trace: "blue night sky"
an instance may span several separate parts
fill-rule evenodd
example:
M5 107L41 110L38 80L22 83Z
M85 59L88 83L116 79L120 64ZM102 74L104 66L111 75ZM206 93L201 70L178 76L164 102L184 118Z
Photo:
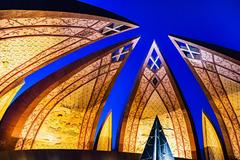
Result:
M113 115L113 141L112 146L115 150L117 146L116 141L120 126L120 122L124 112L125 107L131 94L136 79L153 41L155 40L165 60L174 76L190 111L196 130L199 148L203 148L202 126L201 115L203 110L210 118L221 138L220 129L212 110L202 90L192 74L190 70L170 40L168 35L172 34L232 49L236 51L240 51L240 1L236 0L178 0L130 0L126 1L120 0L83 0L81 1L110 11L126 18L138 24L139 28L109 37L89 45L64 57L32 74L25 79L25 84L18 94L19 95L32 85L48 75L74 61L94 52L130 38L139 36L141 37L137 45L129 57L125 65L117 78L108 98L105 106L101 115L97 130L98 130L109 112L112 111Z

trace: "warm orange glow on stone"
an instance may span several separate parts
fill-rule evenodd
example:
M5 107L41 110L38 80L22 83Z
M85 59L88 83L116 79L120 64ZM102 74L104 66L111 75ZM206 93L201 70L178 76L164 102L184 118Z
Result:
M1 97L0 98L0 122L2 118L8 107L16 94L20 89L24 83L22 83L20 84Z
M101 130L99 137L97 146L97 150L106 151L111 151L111 147L112 133L112 113L110 113L105 121L105 122Z
M211 103L212 107L216 108L219 112L224 124L221 124L226 126L226 133L228 136L224 139L229 138L230 144L229 148L231 147L233 151L235 158L239 159L240 157L240 104L240 66L239 61L236 60L214 51L200 46L177 38L171 37L173 42L181 54L197 77L204 89ZM189 58L184 54L179 46L176 42L177 41L199 48L200 58L196 59Z
M208 157L209 160L215 159L220 160L224 160L224 157L222 149L221 144L214 128L209 120L203 112L202 117L203 129L204 141L204 145L206 157Z

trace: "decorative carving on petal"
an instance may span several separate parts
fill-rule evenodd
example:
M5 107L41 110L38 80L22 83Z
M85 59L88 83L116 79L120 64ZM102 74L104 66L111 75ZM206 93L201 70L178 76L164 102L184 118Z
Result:
M106 35L102 34L102 30L107 26L116 22L124 26L118 33L134 27L134 25L128 23L115 20L108 18L101 17L76 13L72 13L53 11L36 11L6 10L2 10L0 19L0 54L1 52L0 61L0 97L9 91L27 76L42 67L63 56L90 43L105 37L116 33L116 32Z
M138 153L142 153L143 151L150 133L155 117L158 116L168 143L170 147L171 151L175 157L188 158L192 158L192 148L194 148L190 142L189 133L193 132L189 130L186 125L187 117L185 117L183 113L182 108L184 108L183 103L180 103L181 99L180 100L176 93L177 91L173 80L170 80L171 76L169 71L160 53L156 48L157 47L155 43L155 49L152 44L152 46L146 59L140 76L140 80L136 84L132 97L131 101L129 101L128 106L127 112L125 112L125 116L122 128L121 137L123 140L120 151ZM156 52L152 51L156 49ZM162 62L158 62L159 59Z
M131 52L133 48L133 44L138 42L134 39L116 45L88 56L83 60L79 60L65 67L45 78L36 84L27 91L22 94L14 104L16 108L20 106L24 108L19 116L11 135L10 138L14 137L18 141L14 144L16 150L43 149L93 149L93 138L95 134L96 126L95 124L98 119L111 87L124 62ZM111 61L112 53L120 48L126 47L125 46L129 48L124 57L116 62ZM23 104L17 104L25 97L28 102L22 101ZM39 84L42 87L38 87Z
M213 108L219 111L221 120L221 122L225 123L220 125L227 127L221 130L229 135L224 136L225 141L229 141L231 145L226 147L229 148L233 151L228 151L230 155L233 153L235 158L238 159L240 158L240 124L239 116L240 114L240 101L239 103L240 95L240 62L237 60L220 53L190 42L180 39L171 36L173 42L180 52L183 57L189 65L192 70L196 76L203 88L210 101ZM193 46L199 49L202 59L195 60L184 55L181 48L176 44L179 43L188 44ZM192 62L193 60L203 64L201 67Z

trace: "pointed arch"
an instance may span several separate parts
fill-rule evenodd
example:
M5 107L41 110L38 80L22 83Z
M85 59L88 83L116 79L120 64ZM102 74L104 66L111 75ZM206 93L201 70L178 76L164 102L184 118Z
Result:
M177 49L190 68L203 89L212 107L219 122L228 156L228 157L233 158L240 158L240 105L240 64L239 60L230 57L226 54L218 52L195 43L176 37L170 36L170 38Z
M137 27L129 22L125 22L120 20L83 13L72 13L56 11L24 10L0 10L0 51L1 55L0 64L0 98L6 96L7 93L15 87L21 84L26 77L43 67L60 58L91 43L111 35L117 34ZM0 109L3 107L0 103ZM83 7L82 4L78 7ZM17 1L11 3L18 3ZM20 6L23 4L17 4ZM28 5L23 7L29 7ZM45 5L40 7L46 7Z
M168 68L159 50L155 41L154 41L150 49L143 66L134 90L128 105L126 112L125 112L121 130L120 145L119 144L120 151L142 153L153 123L155 117L158 116L163 126L163 130L168 140L172 152L175 157L190 158L194 157L196 151L195 146L194 139L192 133L191 124L185 107L183 101L179 98L181 97Z
M27 149L39 149L43 148L54 149L93 149L93 138L95 134L96 122L102 109L110 89L118 73L137 42L136 38L116 45L88 56L73 63L63 68L42 80L38 83L29 89L23 94L11 105L10 110L6 113L6 117L0 127L1 132L0 139L4 148L9 148L18 150Z

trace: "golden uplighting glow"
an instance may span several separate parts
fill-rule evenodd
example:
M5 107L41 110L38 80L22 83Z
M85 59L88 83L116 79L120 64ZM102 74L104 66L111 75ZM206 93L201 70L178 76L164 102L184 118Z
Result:
M221 144L214 128L209 120L203 112L202 116L203 130L204 140L204 144L205 152L207 159L212 160L224 160L224 157L222 149Z
M58 80L53 79L53 81L56 85L55 88L51 88L38 102L34 102L34 104L30 104L34 108L24 122L19 131L17 126L12 135L18 139L14 149L18 150L39 149L82 149L87 150L93 148L93 136L96 128L95 124L104 104L109 88L123 63L132 50L132 44L138 41L133 40L117 46L108 52L101 52L102 56L96 57L85 66L80 63L78 68L76 68L77 72L69 71L75 73L70 76L67 75ZM112 53L117 50L120 50L122 47L130 45L129 51L124 51L125 57L120 60L115 60ZM107 129L103 129L102 138L107 131L105 130L111 130L109 125L102 128L109 128ZM99 145L103 143L101 139ZM109 119L106 124L111 121ZM64 79L61 83L58 82ZM100 149L104 149L102 146Z
M214 51L195 44L190 42L186 41L173 37L171 37L172 41L175 45L179 51L182 56L195 74L197 79L200 83L207 95L209 95L208 98L211 103L212 107L219 111L216 113L219 114L220 113L222 120L218 122L223 122L222 126L226 126L226 128L221 128L223 131L226 130L226 134L230 135L223 138L230 140L230 146L227 147L232 148L235 158L240 159L240 148L239 144L240 140L240 81L240 65L238 61L220 53ZM194 47L197 51L197 56L189 57L183 51L183 47L176 42L180 42L184 45L188 45Z
M188 127L186 122L187 118L184 114L182 108L184 107L177 95L177 90L174 86L174 84L171 80L170 75L167 71L167 68L162 58L160 63L152 63L149 67L148 65L151 60L157 61L153 58L160 60L161 54L159 50L156 50L158 58L152 57L153 46L157 47L155 42L153 44L145 61L145 62L138 86L136 86L134 96L132 100L129 105L129 113L125 113L126 122L123 123L121 136L121 151L125 152L138 153L142 153L144 149L146 143L156 116L158 116L167 140L174 157L192 158L192 150L194 143L191 142L189 133L193 132ZM153 72L153 67L159 68Z
M111 147L112 133L112 113L110 113L105 121L105 122L101 130L100 135L98 140L97 149L97 150L106 151L111 151Z
M123 22L103 17L94 16L77 13L69 13L53 11L39 11L7 10L2 10L0 13L0 76L0 97L13 88L8 86L15 86L27 76L55 60L80 48L90 43L110 35L119 33L129 28L135 27L133 25ZM115 23L124 25L126 28L118 31L111 32L105 29L110 25Z
M44 122L39 129L39 130L33 143L32 149L55 149L60 148L73 149L77 149L78 143L78 137L80 130L81 126L80 126L85 110L86 112L86 107L89 102L96 78L81 87L67 96L55 106L46 118Z
M8 108L10 104L14 97L23 85L25 83L21 83L21 84L17 86L1 97L0 98L0 122L4 114Z

